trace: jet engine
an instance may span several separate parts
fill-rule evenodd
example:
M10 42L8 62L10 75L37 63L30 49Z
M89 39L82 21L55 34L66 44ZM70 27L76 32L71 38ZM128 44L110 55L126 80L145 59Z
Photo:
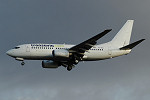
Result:
M56 59L60 59L65 60L67 57L67 60L70 56L70 54L68 50L60 49L62 50L53 50L53 52L52 53L54 58Z
M59 64L58 63L53 61L48 60L46 61L42 61L42 67L45 68L58 68L59 66Z

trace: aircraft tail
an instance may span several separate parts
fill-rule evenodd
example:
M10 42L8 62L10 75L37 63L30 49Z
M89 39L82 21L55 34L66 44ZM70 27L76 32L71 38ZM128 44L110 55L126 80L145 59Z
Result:
M133 27L134 20L127 20L127 21L124 25L112 40L110 41L111 45L115 46L116 47L123 47L127 45L129 45L132 31L132 27Z

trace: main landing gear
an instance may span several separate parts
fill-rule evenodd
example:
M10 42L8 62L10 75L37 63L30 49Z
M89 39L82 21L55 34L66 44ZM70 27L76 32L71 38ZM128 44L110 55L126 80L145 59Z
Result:
M67 69L69 71L73 70L72 69L72 66L68 66Z
M74 65L68 65L67 70L69 71L73 70L71 69L75 67Z

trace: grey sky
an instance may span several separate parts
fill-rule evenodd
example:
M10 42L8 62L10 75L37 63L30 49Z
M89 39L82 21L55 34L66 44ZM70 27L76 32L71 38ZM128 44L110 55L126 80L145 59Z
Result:
M126 100L149 100L150 96L150 72L149 61L150 53L149 55L150 43L149 39L150 13L150 1L148 0L85 0L0 0L0 44L1 48L0 53L0 100L63 100ZM140 45L135 48L129 55L103 61L79 63L70 73L65 68L61 67L57 69L43 69L41 66L41 61L26 61L26 65L22 67L19 62L8 56L4 53L8 50L19 44L32 43L60 43L77 44L106 29L114 29L107 35L97 43L101 43L109 41L123 25L128 19L135 19L131 42L135 41L142 38L146 38L146 40Z

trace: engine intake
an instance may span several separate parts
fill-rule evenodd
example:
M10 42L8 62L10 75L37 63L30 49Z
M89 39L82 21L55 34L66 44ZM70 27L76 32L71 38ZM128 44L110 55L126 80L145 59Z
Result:
M42 67L45 68L58 68L59 66L60 65L56 62L52 61L47 60L49 61L42 61Z

